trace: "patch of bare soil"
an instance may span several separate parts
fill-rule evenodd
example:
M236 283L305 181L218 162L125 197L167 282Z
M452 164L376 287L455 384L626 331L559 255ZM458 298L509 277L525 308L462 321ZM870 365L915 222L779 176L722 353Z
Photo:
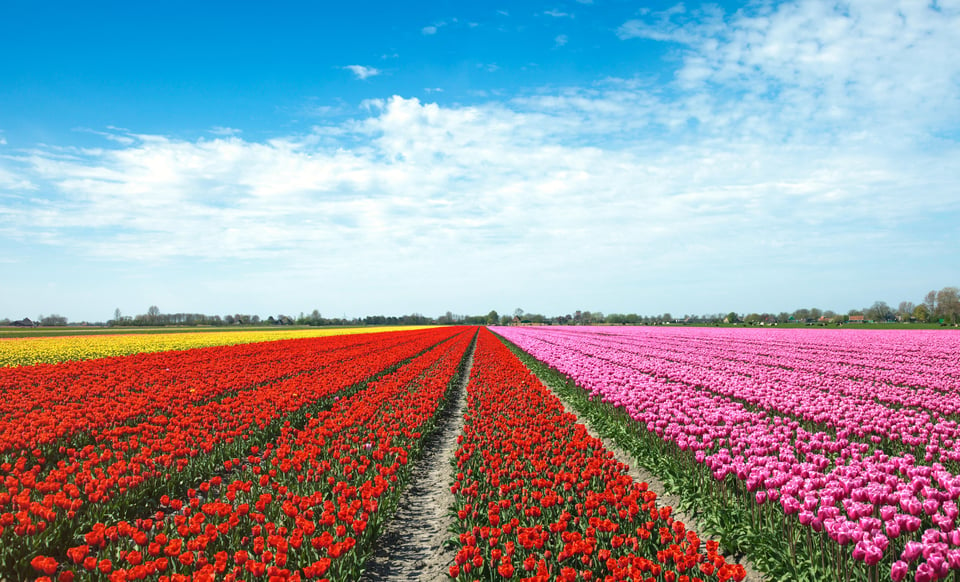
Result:
M426 441L423 455L412 469L412 476L408 489L402 494L395 517L386 525L366 566L366 571L361 580L365 582L409 581L432 581L449 580L447 573L454 561L455 550L444 543L452 536L448 531L455 521L450 511L455 499L450 490L455 474L452 462L458 446L457 438L462 432L466 402L466 390L473 364L474 342L467 356L466 371L459 384L453 388L446 406L441 413L435 431Z

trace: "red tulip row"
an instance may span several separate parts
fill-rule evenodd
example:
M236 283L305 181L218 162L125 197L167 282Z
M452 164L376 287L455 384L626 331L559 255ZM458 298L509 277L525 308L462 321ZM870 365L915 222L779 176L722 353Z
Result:
M38 548L58 547L75 532L107 519L128 517L164 494L178 495L197 482L220 471L225 461L241 457L253 446L265 444L277 435L284 423L302 427L306 414L328 408L336 398L349 394L349 389L455 335L457 330L437 329L411 333L381 334L375 344L366 344L364 357L352 355L321 368L293 375L281 374L280 379L200 403L166 404L170 411L140 421L98 430L94 442L80 449L61 445L54 460L43 455L25 454L12 463L0 465L3 481L0 490L0 570L22 567L23 559ZM323 348L312 340L302 340L306 347L294 342L286 345L288 357L293 360ZM209 377L207 384L217 384L217 377ZM233 363L242 367L242 358Z
M456 456L459 472L452 489L456 497L458 553L449 575L459 580L499 579L550 580L742 580L746 573L741 565L725 563L714 542L702 543L698 536L670 516L671 507L656 507L656 494L648 490L646 484L633 482L622 465L569 414L564 413L562 405L514 355L486 329L480 331L468 393L468 407L464 432Z
M302 429L285 426L276 440L224 465L230 477L213 476L181 498L162 498L150 518L112 524L96 524L60 556L40 555L30 561L39 581L108 580L118 582L128 580L255 580L356 579L382 523L389 518L408 473L408 463L417 453L461 366L474 330L463 330L457 336L335 404L329 409L310 415Z
M97 431L185 406L198 404L229 394L365 356L386 346L413 341L417 337L431 337L429 331L421 334L362 334L217 347L80 361L17 367L0 368L0 464L37 448L50 457L49 444L78 440L80 445L95 439Z

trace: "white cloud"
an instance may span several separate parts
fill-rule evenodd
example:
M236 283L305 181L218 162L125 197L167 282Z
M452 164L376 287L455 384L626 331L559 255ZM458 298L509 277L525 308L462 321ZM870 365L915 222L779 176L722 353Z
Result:
M36 189L36 187L29 179L17 172L5 167L0 160L0 200L4 197L6 192L6 197L21 198L17 193ZM0 208L3 208L2 203L0 203Z
M364 146L327 148L313 133L260 143L229 137L194 142L150 135L132 146L116 149L63 152L38 150L18 160L31 180L48 185L47 203L19 212L29 226L19 226L59 244L71 229L87 230L89 237L69 243L84 253L126 259L143 256L301 260L320 252L331 261L383 260L387 249L402 249L405 256L452 252L479 257L516 256L550 247L557 261L585 261L603 249L630 248L638 253L631 263L665 267L696 246L699 260L722 260L724 253L758 253L751 245L760 231L794 254L780 261L811 261L827 241L845 240L859 223L899 224L938 208L955 213L957 201L947 197L960 173L948 163L958 148L910 160L852 140L835 151L813 143L773 144L748 136L673 144L662 139L628 140L642 124L649 134L684 131L656 98L628 91L629 84L612 82L608 88L518 100L510 104L450 108L399 97L369 104L371 116L341 126ZM603 133L620 146L602 147L591 136ZM924 188L906 200L900 193L919 184ZM818 232L817 241L803 242L812 228Z
M421 33L424 35L435 35L439 30L441 28L451 25L455 25L459 23L459 18L450 18L448 19L435 22L431 25L421 28Z
M574 18L573 14L561 11L555 9L551 9L543 12L543 14L556 18Z
M685 91L716 91L737 96L745 93L763 108L775 107L781 114L805 125L812 121L844 131L852 125L900 126L904 132L914 132L919 122L924 129L960 118L960 61L951 57L960 49L956 33L960 26L960 9L954 4L929 4L888 0L853 0L837 4L815 0L798 0L725 15L717 9L690 12L679 5L670 10L627 22L617 30L622 39L641 38L685 44L684 63L676 78Z
M381 71L377 68L360 65L348 65L341 68L348 70L354 74L355 78L362 80L375 76L380 75Z
M208 130L210 134L221 136L230 136L242 134L242 130L234 128L219 126L215 126Z
M566 34L562 34L555 37L554 41L555 43L555 47L560 47L565 46L568 42L568 38Z
M109 131L100 131L82 127L74 128L74 131L82 133L87 133L100 136L123 145L132 145L136 140L131 136L127 130L111 126L107 126ZM124 133L125 135L118 134L117 131Z

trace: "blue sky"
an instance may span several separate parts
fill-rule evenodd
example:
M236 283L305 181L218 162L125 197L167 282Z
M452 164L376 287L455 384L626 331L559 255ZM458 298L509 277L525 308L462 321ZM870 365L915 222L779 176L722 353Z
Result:
M326 315L509 312L516 308L553 314L578 310L672 314L788 310L814 306L844 311L877 301L920 301L926 291L960 283L960 59L960 5L956 0L925 3L884 0L763 2L751 4L641 3L616 0L504 3L205 3L43 4L14 0L0 9L0 318L60 313L78 321L108 319L116 307L131 315L156 304L165 312L294 314L316 308Z

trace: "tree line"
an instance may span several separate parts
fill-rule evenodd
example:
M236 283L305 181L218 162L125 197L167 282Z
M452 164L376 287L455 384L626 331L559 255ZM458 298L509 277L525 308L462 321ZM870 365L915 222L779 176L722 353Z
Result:
M118 307L106 322L68 322L68 318L59 314L39 315L36 320L20 320L0 319L0 327L18 324L50 327L72 325L90 325L128 327L177 326L261 326L265 325L336 326L413 325L508 325L516 323L539 325L655 325L683 323L697 325L728 324L765 325L800 323L810 325L842 325L851 321L931 323L946 325L960 325L960 288L950 286L929 291L920 302L902 301L895 308L883 301L876 301L870 306L842 313L818 308L800 308L790 312L715 313L674 315L670 313L647 315L615 313L605 314L599 311L578 310L572 313L549 316L517 309L511 314L500 314L494 309L484 315L459 315L448 311L436 317L415 313L398 316L370 315L363 317L323 317L317 308L308 314L301 312L298 317L281 313L264 318L255 314L210 315L197 313L162 313L156 305L150 306L145 313L132 316L123 315Z
M740 313L736 312L674 315L670 313L646 315L616 313L606 314L596 311L577 311L573 314L546 316L517 309L512 316L491 312L488 316L467 318L471 321L496 319L502 326L514 323L540 325L647 325L680 324L705 325L729 324L764 325L796 324L817 325L842 325L854 321L881 323L920 323L950 325L960 325L960 288L950 286L928 292L920 303L916 304L910 301L902 301L894 308L884 301L876 301L870 306L841 313L829 309L811 308L800 308L790 312L781 311L777 313L761 312Z

